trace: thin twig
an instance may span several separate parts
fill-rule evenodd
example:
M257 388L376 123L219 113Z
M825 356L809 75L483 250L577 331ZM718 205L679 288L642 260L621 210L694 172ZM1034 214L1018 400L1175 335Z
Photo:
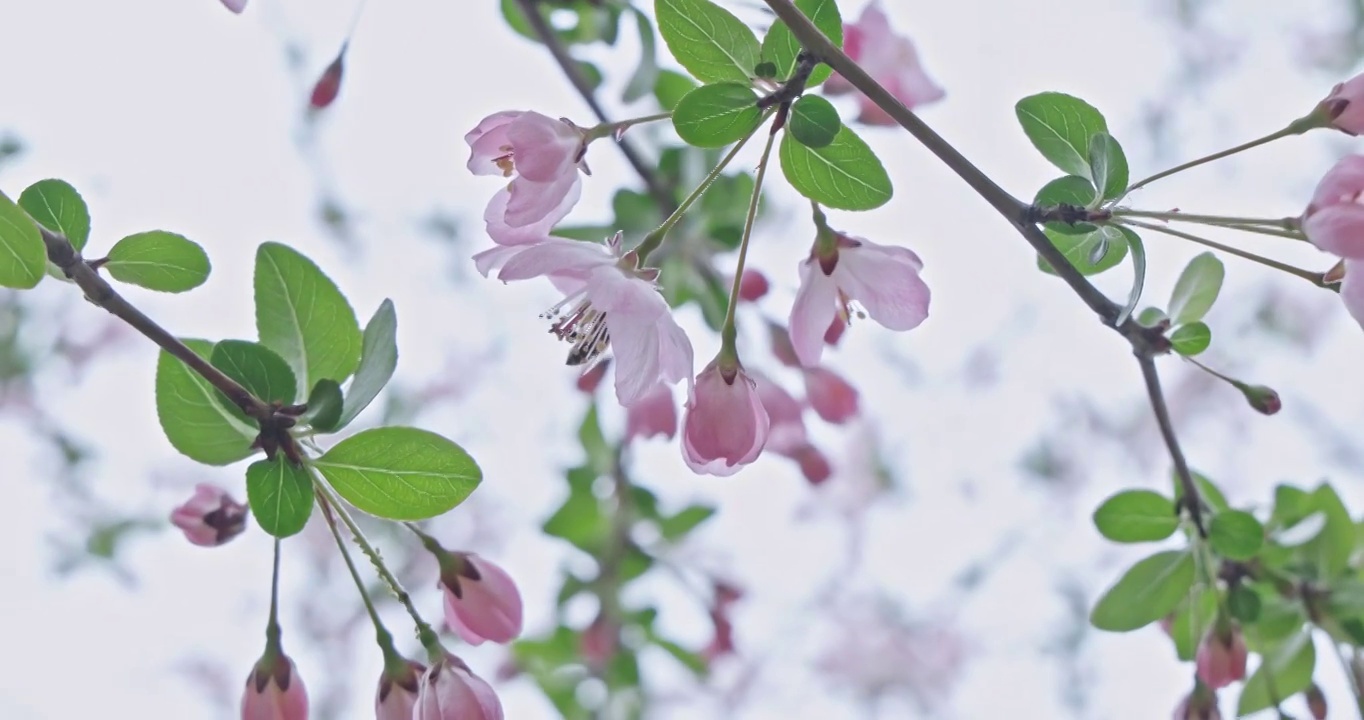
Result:
M1135 355L1141 368L1148 395L1162 435L1170 455L1183 491L1184 504L1193 522L1201 537L1207 537L1207 532L1202 520L1202 502L1200 493L1193 479L1175 434L1167 405L1162 392L1159 378L1153 356L1146 352L1136 351Z
M601 123L606 124L613 123L596 97L595 92L581 72L577 63L552 27L551 28L539 11L538 0L517 0L517 4L538 38L547 48L565 75ZM665 186L651 166L625 137L620 137L616 142L617 147L644 184L649 193L662 207L664 214L670 212L676 203L671 193Z

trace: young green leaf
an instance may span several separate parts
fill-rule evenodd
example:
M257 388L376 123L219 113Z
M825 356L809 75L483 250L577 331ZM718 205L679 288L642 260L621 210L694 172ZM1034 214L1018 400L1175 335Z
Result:
M685 508L674 515L660 519L659 524L659 530L664 539L670 542L675 542L688 534L715 514L716 508L705 505L692 505Z
M1180 355L1187 357L1195 356L1203 352L1209 347L1211 339L1211 332L1209 327L1201 321L1197 321L1188 324L1182 325L1170 334L1169 338L1173 350Z
M118 241L110 250L104 267L114 279L156 291L177 293L187 291L203 284L209 276L210 270L209 258L201 246L180 235L163 231L149 231L128 236Z
M305 467L295 465L281 454L273 460L261 460L249 465L246 475L246 484L248 500L253 516L264 531L277 538L285 538L297 534L303 530L312 512L314 497L310 475Z
M275 243L263 243L257 250L254 280L256 323L261 343L278 353L292 368L300 386L310 388L320 379L327 378L342 382L358 367L362 343L360 330L352 308L336 286L313 262L288 246Z
M567 472L569 493L561 505L542 525L542 530L548 535L563 539L587 553L596 553L610 533L611 521L603 512L591 486L599 475L589 467L578 467Z
M224 340L215 345L210 356L210 363L263 401L291 404L295 401L298 391L295 377L288 365L280 356L265 346L253 342L236 340ZM217 395L220 402L242 420L246 419L239 408L219 391Z
M1092 172L1095 186L1103 193L1095 200L1111 200L1120 197L1125 193L1129 179L1129 170L1125 155L1117 140L1106 132L1097 132L1089 140L1088 157Z
M339 384L335 381L324 377L316 383L310 392L307 401L308 409L304 419L307 423L320 432L333 432L338 429L344 405L343 394Z
M1170 633L1175 645L1178 658L1186 662L1195 660L1198 645L1215 620L1217 609L1217 595L1216 591L1203 587L1180 603L1174 615L1174 619L1171 624Z
M1143 292L1147 265L1144 244L1140 237L1133 231L1123 226L1118 227L1126 239L1133 262L1134 280L1126 303L1115 320L1116 326L1124 323L1134 310L1139 301Z
M1104 272L1120 264L1128 252L1128 242L1127 237L1118 226L1102 225L1092 232L1082 235L1064 234L1044 228L1044 233L1080 273L1087 276ZM1038 268L1049 274L1056 274L1047 261L1038 256Z
M655 15L659 31L676 60L695 77L703 82L720 82L729 81L747 83L759 60L760 48L756 38L749 27L728 11L708 0L655 0Z
M1155 307L1146 307L1137 315L1137 321L1142 325L1146 327L1153 327L1162 322L1168 321L1168 318L1163 310Z
M1214 551L1233 560L1246 561L1252 559L1260 549L1264 540L1264 528L1255 517L1245 511L1222 511L1213 516L1208 529L1210 542Z
M361 360L345 396L343 410L335 427L345 427L366 408L387 384L395 371L398 355L396 343L396 316L392 300L385 299L368 322L364 330Z
M1316 510L1325 514L1326 522L1324 529L1311 541L1303 546L1304 555L1315 565L1320 579L1333 580L1348 569L1349 560L1354 548L1355 526L1345 505L1334 489L1328 484L1323 484L1312 492L1312 502Z
M1168 313L1174 325L1182 325L1201 320L1215 302L1224 278L1224 266L1211 252L1204 252L1193 258L1180 275L1173 290L1168 308Z
M1155 492L1147 490L1130 490L1117 493L1103 502L1093 514L1093 522L1103 536L1115 542L1127 543L1160 541L1172 535L1178 527L1179 520L1171 500Z
M1140 561L1128 570L1119 581L1100 598L1090 616L1091 625L1099 629L1114 632L1124 632L1138 629L1158 620L1171 612L1188 593L1193 586L1195 575L1195 563L1190 551L1171 551L1158 553Z
M1016 106L1016 114L1027 136L1044 157L1066 173L1089 178L1093 177L1089 160L1090 139L1094 134L1107 131L1106 121L1098 110L1078 98L1057 92L1046 92L1021 99Z
M1303 691L1311 684L1315 663L1315 650L1310 630L1304 630L1264 653L1265 660L1244 684L1237 706L1237 716L1242 717L1272 707L1276 698L1284 699Z
M158 419L167 439L175 449L193 460L210 465L226 465L250 456L258 430L225 408L216 389L176 358L162 350L158 358L155 382L155 395ZM215 347L211 342L190 339L182 341L197 354L207 360Z
M340 495L358 509L376 516L396 520L419 520L434 517L448 511L465 500L481 481L481 471L473 459L457 444L433 432L407 427L382 427L363 431L342 441L312 463Z
M674 109L672 119L676 132L685 142L698 147L723 147L748 135L761 123L763 112L757 106L757 94L745 84L727 82L701 86L684 96Z
M667 111L673 111L684 96L698 86L691 78L671 70L660 70L653 86L653 92L661 107Z
M791 77L795 70L797 56L801 49L801 44L783 21L777 20L772 25L763 40L760 57L775 64L777 80L782 81ZM835 0L796 0L795 5L832 43L841 48L843 44L843 23ZM806 84L806 88L812 88L825 81L832 73L832 69L822 63L815 68Z
M1233 618L1243 623L1255 623L1259 618L1262 607L1262 601L1260 595L1253 588L1240 583L1229 590L1227 599L1228 609Z
M800 142L808 147L819 148L829 145L837 135L841 127L841 122L837 111L830 102L819 96L807 95L798 99L792 106L787 130Z
M783 172L794 188L804 196L831 208L847 210L870 210L885 204L893 194L891 182L880 161L867 145L848 126L842 126L831 144L821 148L810 148L796 140L789 132L781 140L780 156Z
M27 289L34 287L41 279L47 264L46 246L39 230L27 213L0 192L0 287Z
M1040 189L1034 199L1034 204L1043 208L1065 204L1081 207L1087 206L1092 200L1097 192L1088 178L1073 175L1068 175L1049 182ZM1049 222L1043 227L1053 232L1069 235L1085 235L1098 230L1096 225L1084 222L1077 223Z
M63 235L77 251L82 250L88 240L91 224L89 212L81 196L70 184L58 179L45 179L30 185L19 197L18 204L32 219L52 232Z

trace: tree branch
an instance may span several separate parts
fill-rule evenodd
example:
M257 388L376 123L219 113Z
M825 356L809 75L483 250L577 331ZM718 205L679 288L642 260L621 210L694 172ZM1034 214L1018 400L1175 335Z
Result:
M540 41L545 45L565 75L601 123L608 124L613 123L597 99L594 91L580 70L576 60L570 55L565 45L539 12L538 0L517 0L517 4ZM677 205L673 195L664 185L651 166L625 137L621 137L616 142L617 147L644 184L650 195L660 204L665 216Z
M1207 537L1207 532L1202 520L1202 504L1200 492L1195 484L1175 434L1165 399L1164 399L1153 355L1138 350L1135 354L1140 365L1150 402L1157 420L1160 431L1170 455L1183 492L1184 503L1193 522L1201 537Z

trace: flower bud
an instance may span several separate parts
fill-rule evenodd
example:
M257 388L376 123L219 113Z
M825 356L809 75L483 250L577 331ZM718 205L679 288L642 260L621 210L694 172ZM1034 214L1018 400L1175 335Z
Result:
M222 545L240 534L245 528L248 511L246 506L237 502L224 490L211 484L201 483L196 486L193 496L183 504L174 509L171 515L171 522L182 531L192 544L207 547Z
M234 13L239 14L243 12L247 3L247 0L221 0L223 5L230 11Z
M332 104L338 95L344 71L344 59L347 47L343 45L342 49L316 82L311 92L309 102L310 107L315 110L322 110Z
M1209 690L1205 686L1199 685L1195 690L1184 698L1177 706L1172 716L1172 720L1222 720L1215 693Z
M242 698L242 720L308 720L308 700L305 688L292 660L281 652L266 651L248 677Z
M767 442L770 428L770 419L754 380L736 362L730 367L718 356L698 375L684 414L682 434L682 451L685 462L694 472L723 476L731 475L757 459Z
M386 667L381 675L376 693L375 706L376 720L411 720L416 703L421 679L427 668L420 663L408 660L398 663L394 663L392 667Z
M473 674L465 663L457 657L447 653L446 657L429 668L421 678L416 705L411 716L412 720L502 720L504 716L500 702L494 690L484 681Z
M754 270L745 270L742 275L739 288L739 298L745 301L755 302L767 294L770 288L768 281L761 272Z
M523 608L521 596L512 578L497 565L472 553L451 553L431 548L433 541L426 546L436 554L441 567L440 585L444 596L445 619L449 627L468 643L478 645L487 640L499 643L507 643L513 640L522 632Z
M1321 108L1327 112L1331 126L1352 135L1359 135L1364 132L1364 74L1360 74L1343 83L1337 84L1325 100L1321 101Z
M832 473L832 468L826 456L817 448L809 443L795 451L793 457L797 462L805 479L812 485L817 486L828 480Z
M599 671L607 666L618 650L620 628L617 624L608 619L604 613L599 613L595 620L581 633L579 641L579 651L589 668Z
M835 424L842 424L857 414L859 401L858 391L846 379L823 367L806 369L804 375L807 397L811 407L826 421Z
M1246 674L1247 649L1239 627L1233 624L1220 622L1204 636L1196 657L1196 673L1198 678L1213 690L1220 689L1244 678Z
M1322 691L1319 686L1313 682L1305 692L1306 701L1310 712L1314 720L1326 720L1328 711L1328 707L1326 699Z
M1265 415L1273 415L1281 410L1282 404L1280 398L1276 391L1266 386L1239 384L1239 388L1252 408Z

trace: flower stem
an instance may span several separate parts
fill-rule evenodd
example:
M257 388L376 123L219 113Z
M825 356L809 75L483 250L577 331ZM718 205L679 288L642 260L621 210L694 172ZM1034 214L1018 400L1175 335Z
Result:
M283 653L280 640L282 632L279 624L277 611L278 603L279 570L280 566L280 539L275 538L273 546L273 560L271 598L266 634L267 643L265 655L270 656L277 656Z
M1155 174L1129 186L1124 196L1155 181L1192 168L1247 150L1254 148L1285 137L1302 134L1309 130L1325 126L1319 112L1314 112L1297 120L1280 130L1255 140L1200 158L1185 163Z
M322 514L337 544L338 549L359 592L365 607L375 627L376 641L384 657L386 665L402 663L403 659L394 646L392 635L383 624L361 578L337 525L330 500L320 493L315 491Z
M1133 220L1122 220L1120 224L1148 229L1177 237L1253 261L1304 279L1319 287L1335 289L1324 281L1323 273L1315 272L1270 259L1244 250L1219 243L1191 234L1154 224Z
M1258 226L1280 230L1287 233L1294 233L1291 237L1300 238L1297 218L1290 217L1274 218L1262 218L1193 214L1176 211L1148 211L1115 208L1111 212L1113 217L1129 217L1146 218L1169 221L1179 221L1200 224L1229 227Z
M590 142L602 138L620 133L635 125L670 119L673 113L669 111L611 122L603 122L586 130L586 141Z
M761 195L761 191L772 148L777 134L773 132L769 136L762 153L756 172L754 187L751 197L739 248L739 253L729 299L726 317L721 331L722 339L721 353L737 357L737 350L735 346L737 336L736 313L742 277L744 271L749 244Z
M677 224L695 201L699 199L762 125L761 121L755 128L741 138L700 183L658 227L647 235L633 251L642 266L647 256L662 244L668 231Z

